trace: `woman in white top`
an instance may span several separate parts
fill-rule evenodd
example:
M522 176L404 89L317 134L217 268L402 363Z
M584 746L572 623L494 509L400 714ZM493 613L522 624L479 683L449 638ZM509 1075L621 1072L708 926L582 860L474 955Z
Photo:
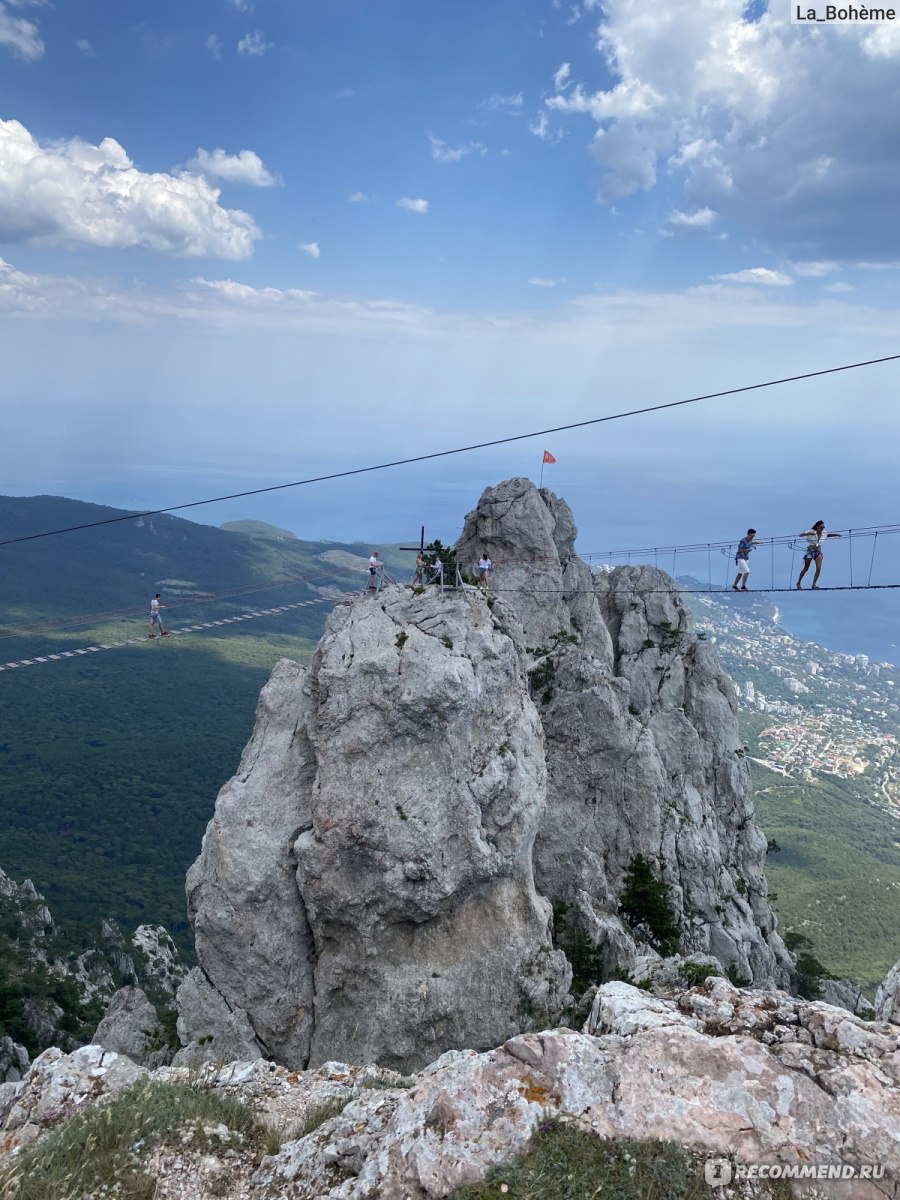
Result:
M478 568L480 572L479 583L484 586L487 586L489 582L489 576L492 569L492 561L485 551L482 556L478 564Z
M807 538L807 548L804 554L803 565L796 584L796 590L802 590L802 581L810 566L815 562L815 573L811 589L817 589L818 581L823 563L823 556L821 544L826 538L833 538L842 536L837 533L826 532L824 521L819 520L813 526L811 530L801 532L798 536Z

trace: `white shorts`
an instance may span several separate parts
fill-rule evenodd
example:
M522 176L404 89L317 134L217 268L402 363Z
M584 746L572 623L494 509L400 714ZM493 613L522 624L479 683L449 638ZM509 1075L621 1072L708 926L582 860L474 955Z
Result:
M749 565L746 559L736 559L737 573L739 575L749 575Z

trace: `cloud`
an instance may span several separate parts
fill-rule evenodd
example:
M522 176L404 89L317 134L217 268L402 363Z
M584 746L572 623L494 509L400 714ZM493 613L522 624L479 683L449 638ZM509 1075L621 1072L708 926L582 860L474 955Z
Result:
M350 99L355 97L355 90L349 87L341 87L335 94L338 99Z
M220 148L209 151L199 147L196 156L186 164L190 172L208 179L217 179L232 183L244 184L256 187L272 187L278 182L277 177L266 168L261 159L254 151L245 149L234 155L230 155Z
M78 39L75 44L78 49L83 53L86 58L91 59L95 58L96 54L92 45L89 39Z
M43 55L46 50L37 26L27 19L13 16L9 11L10 4L0 0L0 45L9 49L13 55L27 62L35 61ZM19 7L14 0L10 0L13 6Z
M561 130L551 131L547 114L545 111L541 111L536 119L528 125L529 131L534 135L544 141L552 143L558 143L561 139L563 135Z
M513 94L505 95L496 93L480 103L479 108L491 111L497 111L516 116L521 115L524 102L523 94L519 92Z
M247 0L228 0L228 3L239 12L244 13L250 13L253 9L253 5Z
M204 46L217 61L221 59L224 42L216 34L212 33L205 39Z
M428 134L431 147L431 155L434 160L443 163L454 163L473 153L480 153L483 157L487 152L486 147L478 142L470 142L457 147L451 147L445 142Z
M666 223L669 227L680 230L709 230L717 219L718 214L709 208L703 208L690 213L675 210L666 218Z
M274 43L265 41L263 30L257 29L242 38L237 45L237 53L252 57L261 57L274 47Z
M319 259L321 255L320 247L317 241L306 243L300 243L297 248L314 259Z
M406 197L402 197L395 202L398 208L421 215L426 215L429 209L429 201L421 198L417 199Z
M824 262L811 261L791 264L795 274L802 277L819 278L824 277L840 269L838 264L833 262Z
M537 277L533 277L528 280L529 285L541 288L552 288L556 286L559 281L551 278Z
M792 285L794 281L790 276L782 272L762 267L756 267L726 274L714 275L713 280L720 282L783 287Z
M548 97L543 111L561 118L587 117L596 125L590 151L601 171L596 196L604 205L656 185L661 175L669 175L684 192L684 210L710 208L760 242L795 261L896 258L900 252L900 225L896 221L896 112L900 104L900 31L844 26L832 36L799 37L783 6L769 5L759 18L745 19L746 0L671 0L664 8L650 9L636 0L608 0L595 7L601 21L594 35L600 86L579 84Z
M109 137L96 146L77 139L41 146L19 121L0 121L0 240L8 243L86 245L109 248L140 247L178 256L198 256L237 260L249 258L260 232L248 213L222 208L218 202L220 193L201 177L142 172L135 167L120 144Z
M571 70L570 65L567 61L561 65L555 73L553 77L554 86L557 92L563 91L570 79Z
M853 293L856 289L851 285L842 281L836 281L824 286L824 290L828 292L837 294L846 293Z
M348 202L353 203L364 203L372 201L372 197L361 191L357 191L348 196Z

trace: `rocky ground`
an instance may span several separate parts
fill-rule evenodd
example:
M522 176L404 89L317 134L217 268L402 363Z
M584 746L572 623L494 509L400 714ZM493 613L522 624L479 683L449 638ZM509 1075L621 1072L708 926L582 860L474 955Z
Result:
M862 1020L839 1008L795 999L779 991L737 989L719 976L693 987L658 987L662 996L617 981L598 988L584 1030L561 1029L517 1035L490 1052L451 1051L409 1080L379 1068L327 1063L313 1071L293 1072L264 1060L191 1069L167 1067L149 1073L123 1057L89 1045L68 1056L51 1049L39 1058L23 1081L0 1087L0 1149L13 1167L41 1149L51 1130L141 1079L205 1089L242 1099L283 1141L276 1154L227 1129L182 1129L140 1148L140 1164L155 1179L157 1200L373 1200L438 1200L525 1150L536 1129L554 1115L605 1138L650 1138L680 1144L699 1154L733 1157L742 1162L843 1164L849 1167L884 1167L884 1179L830 1184L816 1194L868 1200L900 1197L900 1028L891 1022ZM0 1175L0 1192L15 1200L15 1186Z

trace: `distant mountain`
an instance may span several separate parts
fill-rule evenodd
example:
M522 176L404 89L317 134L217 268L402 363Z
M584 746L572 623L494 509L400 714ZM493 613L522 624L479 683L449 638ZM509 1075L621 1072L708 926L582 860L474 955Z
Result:
M297 535L291 531L282 529L262 521L252 520L240 520L221 524L219 528L227 531L246 534L250 536L268 538L276 540L298 541Z

